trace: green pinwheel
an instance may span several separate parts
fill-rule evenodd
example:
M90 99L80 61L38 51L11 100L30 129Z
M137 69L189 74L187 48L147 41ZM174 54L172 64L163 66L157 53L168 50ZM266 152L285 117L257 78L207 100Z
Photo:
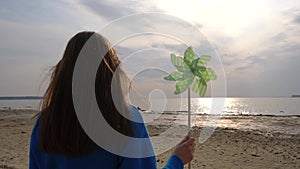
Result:
M174 94L178 94L182 93L188 89L188 129L192 128L191 127L191 122L190 99L190 87L192 84L192 90L200 96L205 96L207 89L207 83L211 80L216 80L217 76L211 68L207 68L207 63L211 60L211 56L207 55L203 55L197 58L196 58L194 53L192 47L189 47L185 50L184 57L178 56L171 54L171 61L178 71L173 72L164 78L165 80L172 81L176 81L176 88ZM188 167L189 169L191 168L191 164L189 162Z
M200 96L204 96L206 92L207 88L207 83L211 80L216 80L217 76L212 69L207 67L207 62L209 62L212 56L207 55L203 55L197 58L196 58L194 53L192 47L188 47L184 53L184 57L178 56L172 53L171 56L171 61L178 71L173 72L164 78L165 80L172 81L176 81L176 88L174 94L178 94L182 93L188 89L188 129L192 128L191 127L191 105L190 86L192 86L192 90ZM188 167L189 169L191 168L191 164L189 162Z
M207 55L203 55L197 58L196 58L194 53L192 47L189 47L185 50L184 57L178 56L172 53L171 56L171 61L178 71L173 72L164 78L165 80L172 81L176 81L176 88L174 94L178 94L182 93L187 90L191 85L192 87L192 91L196 93L200 96L204 96L206 94L207 88L207 83L211 80L215 80L217 79L217 75L215 73L211 68L207 68L207 63L211 60L211 56Z

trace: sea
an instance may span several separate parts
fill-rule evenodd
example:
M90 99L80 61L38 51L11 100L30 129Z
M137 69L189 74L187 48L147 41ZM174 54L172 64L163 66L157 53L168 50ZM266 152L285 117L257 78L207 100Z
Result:
M214 129L218 128L248 131L257 132L257 133L272 137L274 136L279 137L289 137L300 134L300 98L295 98L279 97L277 98L192 98L190 102L190 110L191 114L190 121L192 127L197 126L197 127ZM188 125L188 103L187 98L182 98L180 99L170 99L166 100L160 99L153 99L151 101L144 101L140 100L136 101L134 105L141 105L140 107L144 121L148 124L155 125L160 125L162 124L171 126L178 125Z
M192 114L211 114L234 115L254 115L288 116L300 116L300 98L288 97L266 98L259 97L261 98L192 98L190 102ZM157 112L176 113L186 113L188 109L188 98L176 98L174 99L169 99L165 100L161 99L152 99L151 102L146 100L147 101L138 100L140 101L133 102L133 104L138 106L147 111Z
M261 115L284 116L300 116L300 98L296 97L280 97L276 98L191 98L191 107L190 109L193 114L213 114L236 115ZM145 101L131 102L146 112L152 112L157 113L161 112L170 113L187 113L188 107L188 102L187 98L173 98L165 100L159 99L152 99L150 103L150 101ZM0 99L0 110L40 110L40 105L41 99Z
M234 129L262 131L269 134L279 133L287 135L296 135L300 134L300 97L278 97L276 98L192 98L190 102L191 120L192 126L209 127L233 128ZM146 124L164 124L171 125L174 123L181 125L186 125L188 122L187 113L188 115L188 102L187 98L172 98L167 100L159 99L131 101L131 104L136 105L141 111ZM39 110L41 99L2 99L0 102L0 110ZM30 118L30 116L20 113L14 114L16 115L2 113L0 112L0 119L7 118ZM162 118L161 114L167 115Z

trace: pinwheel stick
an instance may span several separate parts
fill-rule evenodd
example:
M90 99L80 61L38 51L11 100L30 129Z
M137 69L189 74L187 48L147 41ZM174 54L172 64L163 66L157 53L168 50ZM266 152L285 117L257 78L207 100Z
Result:
M188 89L188 132L189 130L188 135L190 136L191 121L191 108L190 99L191 101L190 94L190 86ZM188 165L188 169L191 169L191 164L189 161Z
M188 89L188 130L190 131L191 125L191 110L190 99L191 101L190 94L190 86ZM190 135L190 133L189 131L188 135Z

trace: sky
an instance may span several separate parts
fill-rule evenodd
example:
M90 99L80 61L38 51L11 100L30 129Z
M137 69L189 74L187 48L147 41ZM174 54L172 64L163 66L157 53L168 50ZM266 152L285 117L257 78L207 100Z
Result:
M225 91L225 96L242 97L285 97L300 93L300 41L300 1L294 0L197 0L184 1L148 0L143 1L133 0L129 1L113 0L66 0L50 1L33 0L29 1L21 0L0 1L0 96L42 95L48 83L49 73L50 68L56 64L62 56L65 47L69 39L79 31L90 30L99 32L113 42L123 63L123 67L133 80L136 89L146 95L157 89L162 89L169 97L175 89L175 84L163 81L162 77L175 69L170 62L169 54L173 52L179 55L183 53L186 45L191 45L199 52L212 52L212 65L216 70L219 82L214 82L208 92L209 96L220 88ZM216 91L214 96L219 95ZM157 33L148 33L153 31Z

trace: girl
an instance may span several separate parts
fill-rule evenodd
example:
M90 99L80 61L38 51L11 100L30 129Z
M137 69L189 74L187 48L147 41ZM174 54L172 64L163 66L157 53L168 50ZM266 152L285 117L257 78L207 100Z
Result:
M111 93L111 84L113 76L116 72L119 78L124 79L128 78L122 70L116 71L120 61L115 51L107 40L100 35L93 32L80 32L70 39L68 43L62 58L52 70L52 74L49 86L45 92L41 107L41 112L37 115L37 120L32 132L30 146L30 156L29 169L94 169L98 168L111 169L156 169L156 161L155 156L144 158L130 158L119 156L108 151L94 143L85 132L80 124L75 111L72 98L72 80L74 67L78 56L81 50L90 37L96 34L99 38L100 44L110 48L99 65L95 81L95 93L97 102L103 116L110 126L121 133L131 137L149 137L149 136L144 124L131 121L121 115L118 111L114 104ZM195 147L194 138L185 137L177 146L165 165L164 169L182 169L184 164L192 160ZM138 110L132 106L131 110L138 113ZM125 99L121 99L125 103Z

